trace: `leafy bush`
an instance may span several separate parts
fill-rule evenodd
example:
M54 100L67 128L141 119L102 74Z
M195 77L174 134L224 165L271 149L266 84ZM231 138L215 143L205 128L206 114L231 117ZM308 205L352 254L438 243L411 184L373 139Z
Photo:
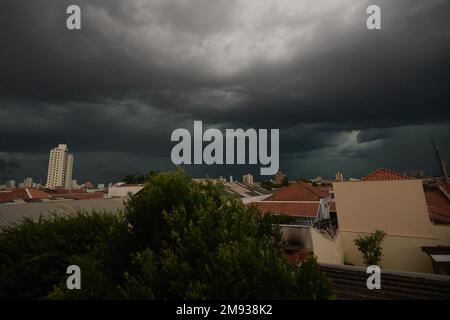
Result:
M332 297L332 291L331 286L327 278L325 273L320 270L317 260L316 256L310 256L309 259L302 263L299 269L297 284L298 284L298 294L301 299L314 300L323 300Z
M16 299L36 299L45 296L54 285L66 279L65 271L68 265L72 264L71 260L74 256L87 253L100 243L102 238L108 238L112 231L123 224L118 217L104 213L89 213L81 212L69 217L53 217L49 219L40 219L36 223L28 218L19 225L6 228L0 232L0 296Z
M354 240L355 245L357 246L359 251L363 254L363 261L366 266L375 265L379 265L382 257L382 249L381 244L385 236L384 231L380 230L376 230L375 232L369 235L360 236L359 238Z

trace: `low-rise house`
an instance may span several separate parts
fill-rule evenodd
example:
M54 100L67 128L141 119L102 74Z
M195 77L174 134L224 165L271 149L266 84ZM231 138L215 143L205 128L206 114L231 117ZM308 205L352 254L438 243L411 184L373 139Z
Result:
M429 206L426 199L422 180L414 179L393 171L384 169L378 169L359 181L349 182L333 182L338 223L343 248L347 261L356 265L363 265L362 256L353 241L360 236L371 233L377 229L385 231L386 236L382 244L383 256L381 263L383 268L405 271L433 273L433 269L427 254L421 250L422 246L450 245L450 225L436 224L430 219Z
M343 254L340 242L339 234L335 223L335 216L333 200L330 191L312 186L304 182L296 182L274 193L273 195L262 201L257 201L252 203L264 214L274 214L282 217L280 224L282 234L288 245L286 250L291 261L298 262L311 254L317 255L319 262L326 263L343 264Z

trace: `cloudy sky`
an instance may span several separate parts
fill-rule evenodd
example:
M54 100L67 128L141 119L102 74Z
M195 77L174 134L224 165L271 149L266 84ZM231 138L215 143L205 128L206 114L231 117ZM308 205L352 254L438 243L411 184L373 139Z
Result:
M403 171L421 169L431 175L438 171L430 143L430 135L436 138L446 159L450 159L450 1L446 0L313 0L69 0L1 0L0 5L0 182L12 178L20 180L30 175L37 180L46 178L48 151L59 143L66 143L75 155L74 177L80 181L107 182L120 180L127 173L171 169L170 153L174 143L170 142L170 133L177 128L192 128L193 120L202 120L205 126L221 128L280 128L281 169L292 178L322 176L332 176L339 169L347 176L360 177L379 166ZM194 166L185 168L194 176L242 175L247 172L258 174L260 165L250 166ZM82 31L69 31L66 27L66 7L77 3L82 9ZM369 4L378 4L382 11L382 30L371 31L366 28L366 9Z

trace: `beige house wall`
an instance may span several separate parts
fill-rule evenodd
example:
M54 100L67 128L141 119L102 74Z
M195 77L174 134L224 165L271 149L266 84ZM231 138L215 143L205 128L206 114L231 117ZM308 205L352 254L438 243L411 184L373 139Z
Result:
M341 182L333 183L339 225L340 231L357 232L373 232L376 228L385 231L388 235L418 237L423 238L435 239L437 236L433 229L430 221L424 193L421 180L399 180L397 181L372 181L350 182Z
M383 254L381 265L382 268L403 271L433 273L431 261L428 255L420 249L423 246L434 246L439 244L439 241L435 240L393 236L387 235L382 244ZM363 266L362 255L358 250L353 241L361 234L350 232L341 232L341 239L345 254L345 260L358 266Z
M344 251L341 242L341 238L340 234L333 240L323 235L314 228L310 228L311 234L312 243L312 247L314 254L318 257L318 262L322 263L335 264L343 264L344 260Z

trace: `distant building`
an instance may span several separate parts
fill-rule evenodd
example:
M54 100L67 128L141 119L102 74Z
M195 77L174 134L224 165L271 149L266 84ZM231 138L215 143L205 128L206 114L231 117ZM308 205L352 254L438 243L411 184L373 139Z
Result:
M94 185L90 182L89 181L87 182L83 185L85 189L94 189Z
M108 188L108 193L107 198L127 197L130 193L134 195L140 191L144 188L144 184L120 184L122 185L112 186Z
M335 176L335 181L340 182L344 181L344 179L343 174L339 171L338 171Z
M58 146L50 151L49 160L47 180L46 187L50 189L63 188L68 189L72 188L73 157L73 154L68 153L68 149L66 144L59 144Z
M80 189L80 185L79 187L78 183L76 179L73 179L72 182L72 189L75 190Z
M25 179L23 184L25 188L29 188L33 187L33 179L29 177Z
M318 176L312 180L313 182L318 183L322 183L324 179L323 178L322 176Z
M238 182L227 182L224 184L225 192L234 198L239 199L245 204L263 200L272 195L271 192L256 186L244 183Z
M225 183L226 183L226 178L225 178L222 176L221 175L218 179L220 182Z
M286 177L286 175L281 172L281 169L275 176L274 182L276 183L274 184L283 184L284 181Z
M16 185L16 181L14 180L8 180L5 184L6 188L14 188Z
M251 174L246 174L248 175L244 175L243 178L243 183L250 185L253 185L254 184L253 177Z

